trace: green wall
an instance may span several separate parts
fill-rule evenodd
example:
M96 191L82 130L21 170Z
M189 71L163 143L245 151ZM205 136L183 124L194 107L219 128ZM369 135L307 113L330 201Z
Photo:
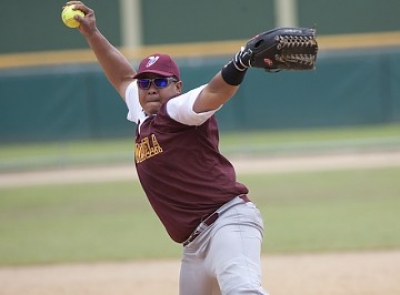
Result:
M156 44L224 40L247 39L258 33L274 26L274 14L273 1L257 0L246 1L240 0L205 0L201 1L185 0L147 0L142 2L143 16L143 35L145 44Z
M79 33L72 29L67 28L61 21L61 8L67 1L44 0L39 1L8 1L2 4L2 16L0 19L0 53L14 53L44 51L50 50L87 49L87 43ZM102 1L88 0L84 2L96 9L96 14L98 25L113 44L120 44L121 40L119 32L119 1Z
M125 105L105 78L103 74L97 66L83 68L77 64L76 66L21 70L0 72L0 142L40 141L57 140L104 138L134 135L134 130L130 133L132 126L125 119Z
M237 95L224 106L217 114L221 130L288 129L329 126L343 126L400 122L400 48L357 51L327 51L320 53L317 70L304 72L282 72L274 74L266 73L259 69L250 69ZM40 68L5 70L0 71L0 142L5 143L11 142L44 141L82 139L94 139L114 137L133 137L135 125L126 120L126 106L108 82L97 65L85 66L71 65ZM230 57L220 58L179 59L185 91L209 81L212 77Z
M246 39L261 31L273 28L275 23L274 10L274 1L256 0L205 0L201 1L187 0L142 0L141 8L142 22L142 29L144 45L157 44L206 41ZM75 49L87 49L87 45L80 34L64 26L60 19L61 8L65 1L44 0L40 1L8 1L2 4L2 16L0 20L0 53L16 53L38 51ZM297 0L299 26L317 26L319 35L389 31L398 31L400 27L400 1L396 0ZM84 2L95 10L99 27L112 43L117 46L121 45L119 1L104 1L88 0Z
M326 34L363 33L369 32L396 31L400 30L400 20L399 16L400 8L400 1L396 0L304 0L298 0L298 15L300 25L309 27L315 24L320 34Z

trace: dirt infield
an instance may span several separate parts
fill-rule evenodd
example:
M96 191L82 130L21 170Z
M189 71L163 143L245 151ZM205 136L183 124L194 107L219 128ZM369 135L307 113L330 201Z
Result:
M354 253L341 253L262 256L262 264L264 276L264 287L273 295L293 294L300 295L396 295L400 294L400 250ZM164 260L157 261L87 264L17 267L0 267L0 295L120 295L131 294L149 295L160 294L167 295L178 294L179 261ZM279 173L297 171L366 168L386 166L400 166L400 152L355 155L345 154L315 157L304 157L257 159L237 159L233 161L239 173L250 173L264 172ZM52 183L66 183L70 182L137 179L133 166L125 167L109 167L90 169L74 169L33 173L0 174L0 187L4 187Z
M300 295L400 295L400 250L391 252L373 252L357 253L269 256L263 256L262 263L264 278L264 287L273 295L295 294ZM0 294L5 295L110 295L130 295L134 294L147 295L161 294L166 295L178 295L179 261L150 261L148 262L136 262L78 265L37 266L20 268L16 267L6 267L0 268Z

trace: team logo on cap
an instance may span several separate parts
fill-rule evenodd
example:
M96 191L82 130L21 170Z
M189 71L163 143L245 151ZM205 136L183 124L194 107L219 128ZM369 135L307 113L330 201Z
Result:
M147 68L153 65L159 58L159 56L150 56L148 59L148 61L146 65Z

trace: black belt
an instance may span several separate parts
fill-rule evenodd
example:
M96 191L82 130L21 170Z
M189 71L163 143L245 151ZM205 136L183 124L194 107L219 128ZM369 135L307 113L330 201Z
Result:
M208 227L212 225L219 217L220 214L217 212L215 212L210 215L204 220L201 223ZM189 236L189 238L182 243L184 247L185 246L186 246L195 240L195 238L199 236L202 231L197 229ZM247 195L240 195L239 198L241 198L244 202L245 203L251 202Z

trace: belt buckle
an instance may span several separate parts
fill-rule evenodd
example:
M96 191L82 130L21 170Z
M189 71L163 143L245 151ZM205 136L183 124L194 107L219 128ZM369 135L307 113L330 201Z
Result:
M205 219L206 220L201 221L201 222L194 232L189 236L187 240L182 243L183 246L186 246L195 240L204 230L210 226L218 219L220 213L214 212ZM206 228L203 226L204 224L206 227Z
M194 241L197 236L201 233L201 232L197 230L195 231L189 236L187 240L182 243L184 245L182 246L186 246L188 245L193 241Z

